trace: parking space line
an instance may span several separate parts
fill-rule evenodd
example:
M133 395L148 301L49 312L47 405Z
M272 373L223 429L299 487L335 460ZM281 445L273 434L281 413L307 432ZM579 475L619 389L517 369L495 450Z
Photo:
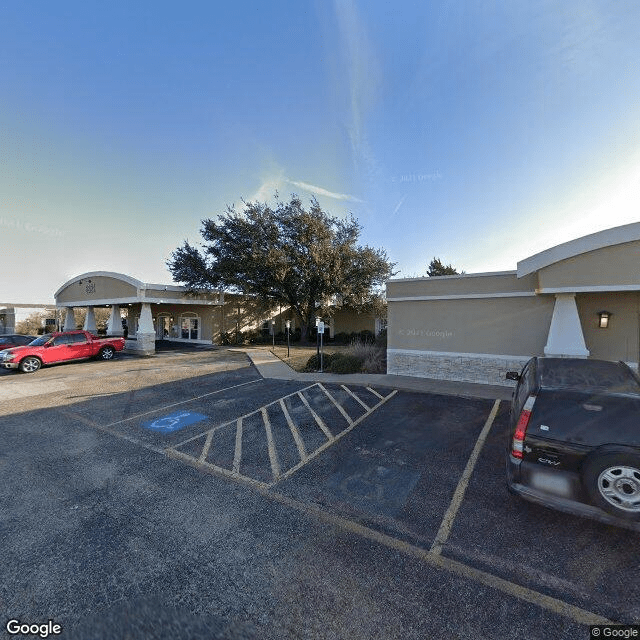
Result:
M203 449L199 457L200 463L205 461L209 451L213 436L214 431L210 431L207 435Z
M492 588L525 602L535 605L584 625L608 625L614 622L604 617L559 599L550 596L441 555L439 552L429 551L370 528L352 520L328 512L313 504L307 504L270 490L260 490L262 495L314 518L409 556L414 557L431 566Z
M170 404L134 415L118 421L107 424L105 427L110 427L148 415L197 400L220 393L258 382L262 382L263 378L252 380L204 394L181 401Z
M60 407L55 407L54 410L72 419L82 423L89 427L127 441L152 451L161 455L165 455L165 450L161 448L128 435L109 428L108 426L103 426L85 417Z
M344 385L341 385L342 388L361 405L363 406L366 411L370 411L370 407L361 400L360 398Z
M273 482L269 487L273 486L279 482L285 480L296 472L308 462L312 460L353 430L356 426L397 393L396 389L389 394L367 412L351 423L349 427L338 433L336 437L326 442L310 454L307 458L285 472L278 480Z
M239 474L242 449L243 417L237 418L236 434L234 454L233 467L233 474Z
M378 398L382 399L385 397L373 389L369 387L366 387L366 389L378 397Z
M270 486L266 483L240 474L228 469L206 462L201 462L197 459L187 454L172 448L168 448L163 453L169 458L178 460L203 472L215 475L219 475L230 479L264 491Z
M307 454L304 443L295 424L291 418L289 413L283 400L281 399L279 402L281 409L290 429L300 456L301 461L305 461L307 458Z
M354 421L346 415L349 425L334 437L325 421L311 407L303 392L315 387L320 387L336 406L336 399L318 382L303 389L284 396L234 420L216 426L173 445L163 451L166 455L186 462L197 468L249 483L253 486L269 487L290 476L301 468L305 464L312 460L349 432L397 393L394 389L388 396L383 396L379 402ZM243 420L256 414L260 414L264 425L269 463L272 479L270 483L253 479L240 473L242 458ZM268 409L274 405L278 405L284 416L300 456L300 461L283 473ZM285 403L286 398L298 396L326 437L326 441L309 455L295 420L289 412ZM235 421L236 427L234 458L231 469L221 467L206 460L215 432L231 426ZM201 441L204 437L203 449L198 453L190 454L179 450L185 446L197 440Z
M270 420L265 407L261 409L262 416L264 423L267 439L267 445L271 468L274 479L277 479L280 475L280 467L277 454L274 443Z
M323 391L347 421L350 425L354 422L344 409L335 399L321 383L318 383L319 388Z
M444 516L431 548L430 552L437 555L441 553L443 545L445 544L450 534L454 520L461 504L472 473L482 448L490 430L497 413L501 401L497 398L477 440L473 450L457 486L454 495L447 511Z
M298 395L309 411L312 415L323 432L329 441L334 439L332 434L322 419L311 407L307 400L300 391L297 395Z

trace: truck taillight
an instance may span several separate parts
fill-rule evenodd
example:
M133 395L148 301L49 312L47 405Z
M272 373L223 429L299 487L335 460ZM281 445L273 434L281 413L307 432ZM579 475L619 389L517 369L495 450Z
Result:
M513 438L512 445L511 455L516 458L523 459L523 446L527 428L531 417L531 413L537 396L529 396L524 405L518 420Z

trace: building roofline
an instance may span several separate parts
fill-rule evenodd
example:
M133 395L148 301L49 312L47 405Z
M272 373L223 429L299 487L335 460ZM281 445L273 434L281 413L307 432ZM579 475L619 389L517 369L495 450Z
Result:
M640 221L608 229L575 239L540 252L517 263L517 276L520 278L558 262L595 250L606 247L640 240Z
M148 287L149 286L137 279L122 273L103 271L94 271L92 272L87 272L76 276L70 279L61 286L54 294L54 299L56 299L61 291L78 280L94 277L110 277L127 283L139 289Z
M506 275L516 275L517 271L513 270L507 271L484 272L474 273L467 273L451 275L435 276L427 276L412 278L394 278L387 280L387 283L422 281L428 281L450 279L456 279L478 277L486 277Z

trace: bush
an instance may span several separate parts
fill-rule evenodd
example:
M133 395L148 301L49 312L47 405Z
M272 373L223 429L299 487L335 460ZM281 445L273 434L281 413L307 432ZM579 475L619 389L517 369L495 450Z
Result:
M228 346L239 344L244 344L246 338L243 332L237 332L234 330L230 331L221 333L220 342L221 345Z
M361 342L368 344L373 344L375 341L375 336L373 332L369 330L364 330L359 333L359 338Z
M386 373L386 350L375 344L354 341L348 349L348 354L358 358L363 364L362 370L366 373Z
M305 367L305 371L314 372L320 370L320 358L318 354L313 354L308 360ZM335 358L341 354L333 353L323 353L323 370L328 370Z
M363 362L361 358L351 354L336 354L337 357L333 358L330 365L327 370L330 372L339 374L358 373L362 371Z
M387 330L386 328L381 331L378 334L375 339L375 345L385 349L387 348Z

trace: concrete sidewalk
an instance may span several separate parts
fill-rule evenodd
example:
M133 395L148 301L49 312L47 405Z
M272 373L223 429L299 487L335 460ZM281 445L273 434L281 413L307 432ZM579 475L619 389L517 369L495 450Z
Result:
M512 388L504 386L441 380L384 374L360 374L300 373L295 371L267 349L245 349L238 348L230 350L246 353L258 370L262 377L271 379L294 380L305 381L310 383L319 382L382 386L411 391L487 399L511 400Z

